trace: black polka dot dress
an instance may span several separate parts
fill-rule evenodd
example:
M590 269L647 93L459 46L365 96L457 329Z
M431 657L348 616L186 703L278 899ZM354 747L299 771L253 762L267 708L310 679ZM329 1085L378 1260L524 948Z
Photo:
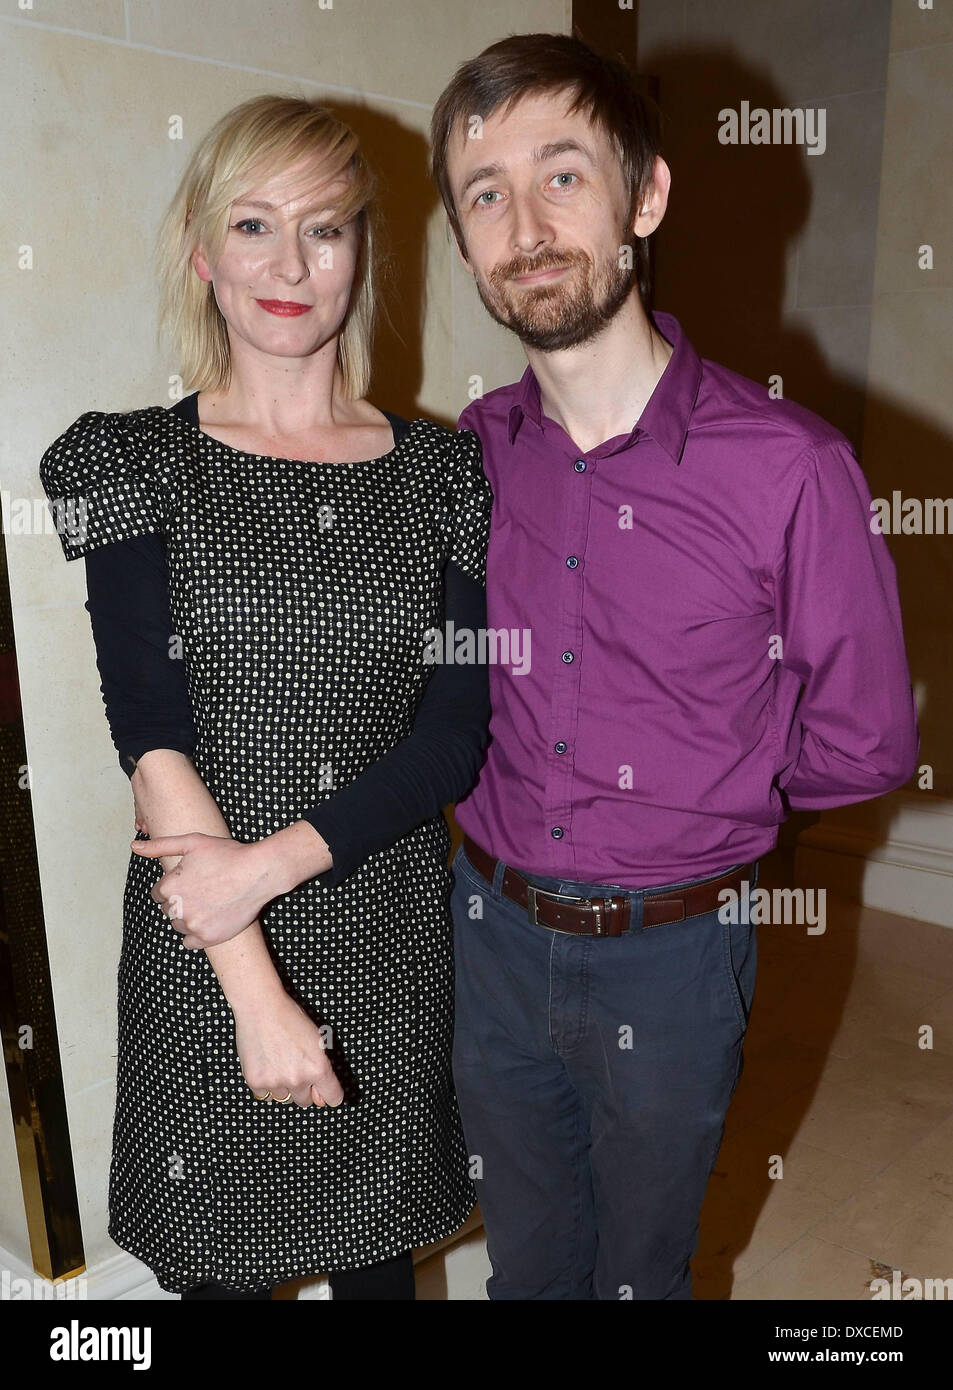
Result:
M231 1012L205 951L188 949L149 891L162 875L161 862L129 855L118 977L118 1078L109 1196L109 1236L152 1268L161 1287L174 1293L211 1280L241 1290L375 1263L450 1234L466 1219L475 1201L451 1078L453 982L448 830L440 815L369 859L335 888L309 881L269 904L259 919L284 986L334 1036L332 1058L347 1098L336 1110L255 1101L240 1071ZM476 437L418 418L381 459L347 464L311 463L247 454L218 442L172 411L158 406L125 413L87 412L45 452L40 472L49 496L66 499L59 536L68 559L127 536L159 531L167 537L171 615L182 646L197 735L193 760L237 841L249 842L277 831L351 781L409 733L428 670L422 659L425 631L441 625L441 568L449 557L472 578L484 579L490 494Z

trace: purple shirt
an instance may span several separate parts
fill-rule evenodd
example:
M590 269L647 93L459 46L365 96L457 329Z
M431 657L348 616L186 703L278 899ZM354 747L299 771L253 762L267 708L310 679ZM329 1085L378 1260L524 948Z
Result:
M655 313L656 326L675 351L634 429L585 452L541 410L539 386L529 366L519 382L490 392L464 409L457 426L478 433L494 498L487 567L488 628L517 638L490 669L491 743L478 785L454 811L459 825L485 849L526 872L638 889L717 873L772 850L787 809L821 809L880 796L914 776L919 746L915 706L905 654L894 564L883 536L871 530L870 492L848 439L822 418L790 401L771 399L765 387L698 356L673 316Z

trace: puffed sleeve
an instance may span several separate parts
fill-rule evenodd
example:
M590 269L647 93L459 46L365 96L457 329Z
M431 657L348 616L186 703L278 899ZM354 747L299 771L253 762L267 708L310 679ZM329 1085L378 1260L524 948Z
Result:
M478 436L470 430L461 430L451 436L452 455L448 469L448 507L445 515L447 558L455 563L463 573L485 586L486 559L493 494L482 465L482 449Z
M157 474L155 457L135 426L135 411L129 415L93 411L84 413L46 449L40 461L39 474L67 562L103 545L137 535L165 532L165 491Z

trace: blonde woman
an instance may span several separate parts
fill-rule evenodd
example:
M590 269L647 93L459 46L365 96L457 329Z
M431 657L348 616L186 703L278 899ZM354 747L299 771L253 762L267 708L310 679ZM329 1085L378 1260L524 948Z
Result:
M487 737L485 669L426 663L434 629L481 626L490 496L475 435L377 410L367 399L378 259L373 181L353 133L323 107L297 98L264 95L229 111L196 148L159 232L161 306L190 394L173 406L84 414L46 450L39 471L56 517L66 559L85 556L90 611L109 728L135 795L137 832L125 890L118 1002L118 1079L110 1185L110 1237L151 1267L161 1287L189 1298L269 1298L277 1283L327 1272L334 1298L413 1298L412 1248L453 1233L475 1202L451 1081L453 977L448 830L439 810L475 783Z

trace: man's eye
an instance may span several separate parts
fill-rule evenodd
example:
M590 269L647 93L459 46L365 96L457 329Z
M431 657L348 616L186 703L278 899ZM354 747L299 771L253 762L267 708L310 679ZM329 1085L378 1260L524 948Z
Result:
M565 172L556 175L552 181L555 182L558 180L578 180L578 176L572 173ZM571 186L570 184L564 183L559 186L566 187Z

